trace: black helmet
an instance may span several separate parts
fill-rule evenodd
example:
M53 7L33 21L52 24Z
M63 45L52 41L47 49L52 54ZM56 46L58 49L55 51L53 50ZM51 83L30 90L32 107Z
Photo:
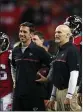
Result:
M0 33L0 52L4 52L4 51L8 50L9 46L9 39L7 35L5 33L1 32Z
M79 16L75 15L71 16L70 15L67 19L66 17L66 22L65 20L64 24L70 27L72 32L73 36L75 36L81 33L82 29L82 20Z

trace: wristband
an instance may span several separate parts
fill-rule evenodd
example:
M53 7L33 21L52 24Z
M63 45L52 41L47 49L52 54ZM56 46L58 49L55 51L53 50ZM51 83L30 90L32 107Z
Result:
M67 93L66 98L72 99L72 95L74 94L68 94Z
M56 97L55 95L51 95L51 96Z
M68 93L68 94L73 95L72 93Z

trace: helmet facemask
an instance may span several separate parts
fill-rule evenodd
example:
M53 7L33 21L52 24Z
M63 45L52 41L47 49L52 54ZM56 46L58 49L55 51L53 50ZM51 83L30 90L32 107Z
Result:
M1 53L7 50L8 50L9 46L9 40L7 35L3 33L1 31L0 34L2 33L2 35L0 35L0 54Z
M76 36L80 34L82 30L82 20L79 16L73 15L75 16L70 16L65 20L67 21L63 23L68 26L69 26L74 37L75 36Z

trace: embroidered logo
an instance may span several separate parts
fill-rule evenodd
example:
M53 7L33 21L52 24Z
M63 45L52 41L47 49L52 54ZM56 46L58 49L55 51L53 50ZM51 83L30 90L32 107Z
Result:
M32 56L34 54L30 53L29 52L29 56Z
M39 108L35 107L34 106L33 111L37 111L38 109Z
M61 54L62 58L64 55L65 54Z

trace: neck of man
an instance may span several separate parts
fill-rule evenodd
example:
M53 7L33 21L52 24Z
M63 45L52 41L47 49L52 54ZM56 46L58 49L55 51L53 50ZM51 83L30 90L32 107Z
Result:
M62 42L58 45L60 45L60 47L67 43L68 41L69 43L69 40L65 40L67 41Z
M22 42L22 47L28 47L30 45L31 41L31 39L26 42Z

